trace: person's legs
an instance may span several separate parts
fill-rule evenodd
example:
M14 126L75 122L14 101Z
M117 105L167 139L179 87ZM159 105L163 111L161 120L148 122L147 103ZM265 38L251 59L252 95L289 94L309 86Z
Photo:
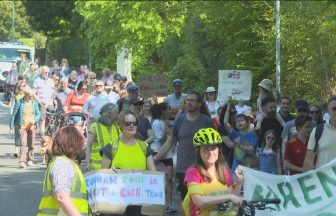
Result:
M187 194L187 188L184 184L184 181L185 173L176 173L176 176L178 180L179 184L180 195L182 200L184 200L184 199Z
M20 134L21 149L21 153L19 163L20 167L23 168L22 165L26 163L26 159L27 155L26 151L27 141L27 134L26 130L22 129L19 130Z
M27 142L28 140L27 144L28 142L28 161L34 161L34 151L35 135L35 130L30 130L28 133L28 137Z
M21 141L19 127L21 126L15 125L14 128L14 138L15 150L14 157L19 157L20 153L20 151Z
M47 109L43 103L39 103L40 112L41 114L40 129L40 134L43 135L45 134L45 130L46 116L46 109Z

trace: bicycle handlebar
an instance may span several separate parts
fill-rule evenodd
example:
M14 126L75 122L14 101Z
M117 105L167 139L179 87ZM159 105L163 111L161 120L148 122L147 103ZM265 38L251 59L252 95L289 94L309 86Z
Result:
M266 204L264 205L270 204L274 204L276 205L281 203L281 200L276 198L272 199L267 199L253 200L248 202L248 203L253 204Z

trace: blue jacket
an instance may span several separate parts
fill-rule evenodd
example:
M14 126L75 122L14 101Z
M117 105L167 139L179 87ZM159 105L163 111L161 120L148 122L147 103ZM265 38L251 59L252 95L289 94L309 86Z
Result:
M14 125L22 125L23 123L23 119L25 111L25 97L23 97L23 98L15 102L14 108L10 123L10 128L13 129L14 127ZM37 125L39 125L39 121L41 120L41 115L38 104L35 100L32 100L32 103L34 115L34 119Z

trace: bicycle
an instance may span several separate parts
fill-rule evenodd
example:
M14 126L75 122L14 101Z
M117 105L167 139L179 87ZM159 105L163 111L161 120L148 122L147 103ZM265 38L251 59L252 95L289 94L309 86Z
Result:
M58 128L62 125L63 121L63 117L62 112L56 112L56 111L52 109L48 109L46 112L46 134L51 137L53 138Z
M276 209L266 205L277 205L281 203L281 200L279 199L263 199L259 200L246 201L242 204L244 205L238 209L238 216L254 216L255 214L255 210L265 210L276 211ZM227 203L223 203L217 204L219 212L223 212L233 209L234 205L232 202L225 202Z

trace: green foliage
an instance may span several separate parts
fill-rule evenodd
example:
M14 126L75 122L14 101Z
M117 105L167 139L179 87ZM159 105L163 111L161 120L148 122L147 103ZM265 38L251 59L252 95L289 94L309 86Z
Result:
M29 15L31 25L37 30L42 32L49 37L55 37L70 34L70 29L71 19L73 15L72 11L74 7L74 1L22 1L27 11L28 17Z
M76 4L76 11L84 17L84 22L83 29L91 39L91 46L93 49L94 62L96 67L108 66L114 68L116 61L116 53L124 47L132 51L132 60L134 69L137 74L153 72L154 71L139 71L139 69L143 70L144 65L151 64L152 58L159 46L166 41L168 33L179 34L184 21L187 2L135 2L113 1L109 2L89 1L78 1Z
M15 41L21 41L28 45L33 46L36 44L40 47L42 43L46 40L44 36L40 33L33 30L29 22L27 15L26 10L21 1L12 1L14 4L15 12L14 16L15 20ZM12 25L13 9L11 1L6 2L4 1L0 1L0 10L1 14L0 25L0 41L12 41Z
M70 37L72 38L66 37L60 37L56 38L53 38L55 39L49 41L48 46L48 53L50 54L49 58L52 59L56 59L60 60L65 57L68 61L71 67L77 67L77 68L82 64L88 61L88 53L86 45L87 42L82 38Z
M77 64L82 61L87 62L88 48L92 49L94 68L109 67L115 69L117 52L123 48L128 48L132 53L133 77L145 74L166 73L169 83L176 78L184 79L186 90L195 89L203 92L207 86L217 86L219 69L244 69L253 71L253 93L251 101L255 103L258 94L257 83L264 78L271 78L275 82L275 15L275 1L87 1L35 2L25 1L24 4L34 27L49 36L51 55L55 58L67 57L71 59L70 63ZM293 99L304 98L314 103L326 99L327 95L336 93L336 64L334 60L336 56L336 3L329 1L281 1L281 83L282 95L287 95ZM6 18L0 21L0 37L10 37L10 32L3 29L10 27L10 10ZM24 38L32 32L25 24L26 18L21 24L23 29L20 37ZM9 3L5 6L1 2L0 7L10 8Z

